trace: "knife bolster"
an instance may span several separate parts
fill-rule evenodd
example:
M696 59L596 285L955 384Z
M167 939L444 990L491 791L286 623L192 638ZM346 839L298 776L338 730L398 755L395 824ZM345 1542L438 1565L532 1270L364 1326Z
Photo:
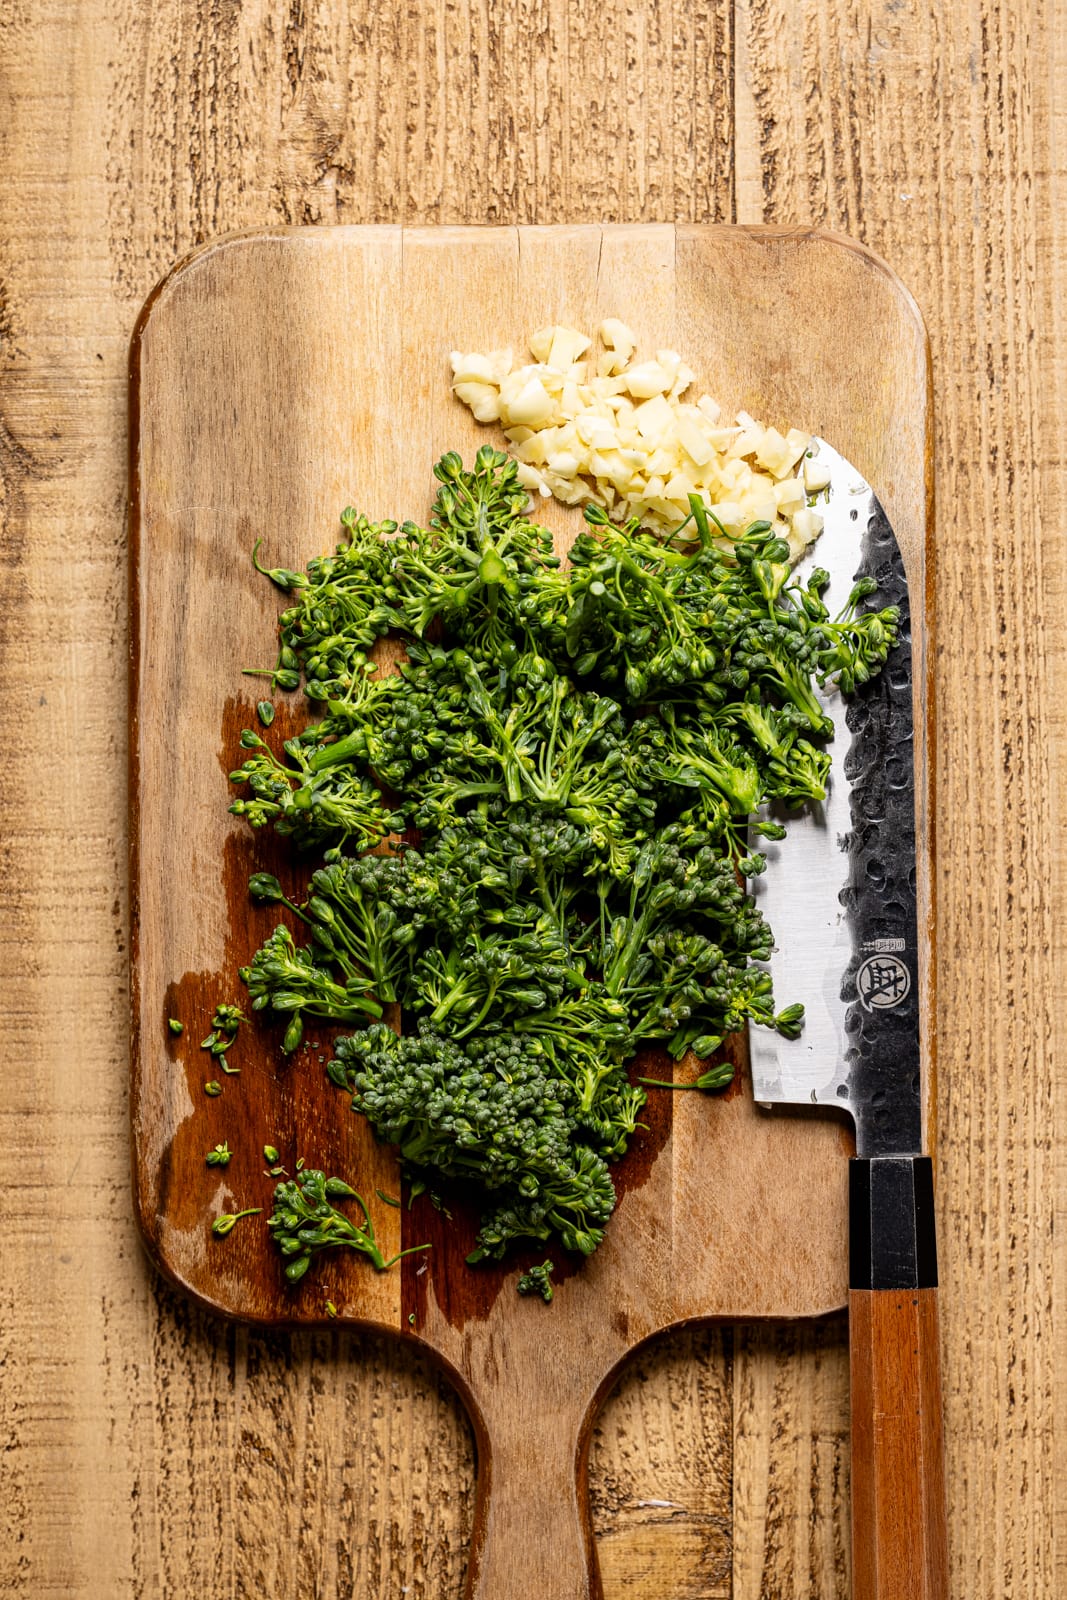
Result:
M856 1157L849 1164L849 1223L850 1287L855 1290L887 1290L937 1288L937 1269L932 1164L928 1155Z

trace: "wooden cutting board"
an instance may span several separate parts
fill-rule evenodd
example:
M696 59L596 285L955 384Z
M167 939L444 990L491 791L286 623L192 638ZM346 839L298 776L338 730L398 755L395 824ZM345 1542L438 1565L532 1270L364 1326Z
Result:
M852 242L815 232L655 225L577 228L272 230L226 238L191 255L158 286L138 322L131 353L133 1168L138 1217L152 1257L171 1279L209 1309L261 1325L315 1325L336 1317L425 1341L451 1372L470 1410L479 1444L480 1494L467 1594L509 1600L534 1581L543 1600L599 1594L584 1489L585 1454L596 1407L626 1353L661 1329L691 1319L813 1316L845 1304L847 1129L823 1117L764 1112L753 1104L741 1053L736 1088L720 1097L652 1091L644 1132L615 1172L621 1200L604 1245L580 1271L559 1270L553 1305L516 1295L515 1278L543 1249L496 1268L465 1267L475 1220L449 1198L450 1220L423 1198L401 1211L376 1196L400 1194L395 1161L323 1075L331 1033L324 1028L289 1062L279 1053L279 1030L245 1030L228 1058L241 1074L225 1077L200 1047L216 1002L244 997L236 971L276 923L275 908L249 905L246 879L256 869L301 882L287 856L227 813L241 727L253 725L264 680L241 676L241 667L273 665L278 594L249 563L257 537L266 563L298 567L336 542L338 512L350 502L374 517L425 518L433 493L431 465L444 450L501 440L450 396L448 352L523 344L532 329L557 320L591 332L609 314L634 326L643 352L676 347L722 406L822 434L866 475L885 503L909 568L916 636L917 729L928 722L930 415L927 340L915 304L883 264ZM320 1257L296 1291L286 1287L261 1217L245 1219L222 1241L209 1233L217 1213L272 1203L262 1145L276 1145L290 1173L297 1159L345 1176L367 1197L385 1251L430 1241L433 1248L380 1276L352 1252ZM920 754L921 915L931 950L929 750ZM306 718L300 698L279 696L278 741ZM577 527L577 513L551 504L539 509L565 543ZM224 1139L235 1154L227 1168L207 1168L203 1156ZM932 1046L932 965L927 961L923 1021Z

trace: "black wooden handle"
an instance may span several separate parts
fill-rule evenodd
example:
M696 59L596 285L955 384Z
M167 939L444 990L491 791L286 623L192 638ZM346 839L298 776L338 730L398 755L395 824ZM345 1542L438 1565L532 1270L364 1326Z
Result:
M850 1226L850 1288L869 1290L938 1287L932 1164L928 1155L855 1158L850 1162L849 1222Z

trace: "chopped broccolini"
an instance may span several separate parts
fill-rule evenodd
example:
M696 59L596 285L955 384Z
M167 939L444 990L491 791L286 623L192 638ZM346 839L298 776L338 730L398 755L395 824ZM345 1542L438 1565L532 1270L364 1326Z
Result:
M794 579L785 544L762 522L728 543L698 500L688 529L665 541L590 506L565 571L553 555L549 531L529 520L514 464L487 446L468 472L452 452L435 466L439 487L428 528L343 513L344 540L300 575L274 568L268 573L288 594L273 685L303 689L320 716L275 754L253 729L241 735L249 760L231 776L251 792L230 808L320 854L303 900L287 898L276 878L260 872L249 885L257 900L284 905L306 928L301 943L281 924L242 971L254 1009L287 1018L286 1051L300 1044L306 1017L352 1027L326 1070L383 1138L396 1146L414 1185L436 1174L475 1186L486 1208L471 1260L502 1256L514 1240L552 1241L585 1255L597 1247L616 1201L609 1168L625 1154L647 1094L628 1066L647 1045L706 1059L749 1021L795 1037L802 1008L777 1009L765 969L774 936L744 886L766 863L750 841L785 836L766 805L796 806L825 794L828 724L815 690L828 682L849 689L879 670L896 635L897 612L867 608L871 586L859 583L836 618L824 605L825 573ZM297 1204L328 1204L304 1173L272 1220L296 1279L307 1267ZM329 1207L312 1226L317 1248L368 1236ZM403 641L407 661L384 678L367 652L388 633ZM390 1003L403 1008L404 1037L374 1021ZM715 1062L695 1082L723 1088L731 1068Z

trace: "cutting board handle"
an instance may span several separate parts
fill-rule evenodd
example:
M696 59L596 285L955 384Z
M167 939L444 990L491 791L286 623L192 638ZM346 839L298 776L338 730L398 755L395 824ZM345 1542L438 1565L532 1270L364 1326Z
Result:
M850 1165L851 1283L849 1305L850 1329L853 1600L948 1600L948 1572L932 1174L927 1157L885 1157L854 1160Z
M513 1408L494 1427L484 1414L473 1417L478 1444L477 1500L464 1600L603 1600L587 1495L587 1459L593 1412L543 1415L537 1391L527 1393L528 1416Z

